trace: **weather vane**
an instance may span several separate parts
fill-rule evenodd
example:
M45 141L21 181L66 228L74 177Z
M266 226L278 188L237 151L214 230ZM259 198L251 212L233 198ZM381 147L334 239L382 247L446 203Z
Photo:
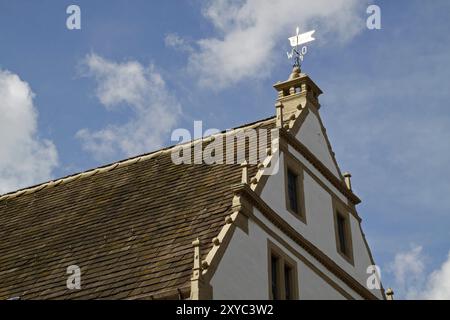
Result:
M316 40L312 36L315 31L316 30L314 30L300 34L299 33L299 27L297 27L296 30L296 35L292 37L289 38L290 44L292 48L291 52L287 52L288 59L290 59L294 58L294 66L300 67L301 63L302 61L303 63L304 56L307 52L307 47L303 45L299 51L299 46L310 42Z

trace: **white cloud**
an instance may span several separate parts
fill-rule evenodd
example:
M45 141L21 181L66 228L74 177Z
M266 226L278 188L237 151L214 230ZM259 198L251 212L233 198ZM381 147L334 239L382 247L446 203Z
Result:
M395 278L395 289L397 298L404 299L431 299L435 300L442 299L450 299L450 252L448 253L447 260L436 270L427 275L425 266L427 258L423 255L421 246L414 246L408 251L397 253L392 264L389 266L389 271L393 273Z
M389 270L394 273L397 293L401 296L407 298L416 298L420 293L423 282L425 267L424 258L422 254L422 246L414 246L409 251L397 253L391 266L389 266Z
M52 170L58 165L58 158L57 151L54 145L51 141L39 138L37 134L37 119L38 115L37 110L33 103L33 99L34 95L28 83L20 79L18 75L5 70L0 70L0 135L1 139L0 146L0 194L20 188L25 187L47 180L51 178Z
M428 299L441 300L445 299L446 300L450 300L450 251L447 256L447 260L443 263L439 269L431 273L429 277L428 276L428 281L426 289L424 293L424 298Z
M167 34L164 40L167 47L170 47L182 52L192 52L193 50L192 46L190 45L188 41L177 34L175 33L170 33L168 34Z
M303 31L307 28L316 28L321 40L328 39L343 41L350 39L358 33L364 26L362 19L365 11L361 9L364 3L356 0L317 0L313 1L299 0L247 0L243 1L229 0L214 0L209 2L203 11L204 16L211 21L214 26L219 32L221 36L202 39L197 42L199 49L192 53L189 59L188 69L198 77L201 85L218 88L222 88L236 83L245 78L260 78L268 75L275 62L274 55L275 46L284 41L285 47L288 47L287 39L299 24ZM279 56L284 55L282 45L276 49Z
M82 141L84 149L92 153L97 160L109 160L118 155L130 156L150 151L161 146L177 122L181 112L181 108L178 102L168 91L164 81L153 65L146 67L136 61L130 61L119 63L107 60L95 54L90 54L85 58L84 65L87 69L86 75L94 77L97 83L96 92L97 97L107 110L112 111L120 105L127 105L132 111L133 115L125 124L117 125L110 125L98 131L92 132L88 129L81 129L76 136Z

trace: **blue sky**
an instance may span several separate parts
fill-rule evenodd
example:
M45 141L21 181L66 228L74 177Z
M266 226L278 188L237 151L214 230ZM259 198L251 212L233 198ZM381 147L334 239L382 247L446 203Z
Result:
M203 120L204 127L225 129L274 115L275 92L272 83L288 78L291 62L286 59L287 37L292 35L298 24L302 29L315 28L317 41L310 46L303 68L323 90L321 114L341 168L352 172L354 189L363 201L358 210L363 219L363 227L377 262L381 266L384 286L394 286L402 298L423 297L423 291L436 290L436 281L450 280L450 261L446 264L450 243L450 146L449 78L450 70L450 3L446 1L286 1L265 3L252 0L174 1L10 1L0 0L0 87L9 85L25 95L21 101L29 113L8 118L0 113L1 134L7 137L16 129L11 141L25 141L28 147L20 151L11 142L0 147L4 161L0 163L3 191L83 170L172 143L169 134L175 127L192 128L194 120ZM373 2L381 8L382 30L370 30L365 27L366 7ZM72 3L81 7L81 30L68 30L66 9ZM115 91L116 81L136 80L127 93ZM141 144L142 136L153 136L149 144ZM145 119L155 119L156 113L158 120L145 127Z

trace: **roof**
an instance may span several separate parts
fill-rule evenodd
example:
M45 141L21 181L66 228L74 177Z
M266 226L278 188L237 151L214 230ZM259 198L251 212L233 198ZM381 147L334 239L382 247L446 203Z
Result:
M182 293L189 289L193 262L193 252L192 241L198 237L202 244L201 252L206 255L212 246L212 240L219 232L225 223L225 217L230 214L233 194L230 187L241 182L241 165L174 164L171 159L171 147L159 151L111 164L106 166L14 192L0 197L0 299L19 297L23 299L123 299L168 297L175 292ZM78 265L81 269L81 290L68 290L66 268L71 265ZM274 118L269 118L237 129L274 127ZM257 171L256 166L250 166L249 173L252 177Z

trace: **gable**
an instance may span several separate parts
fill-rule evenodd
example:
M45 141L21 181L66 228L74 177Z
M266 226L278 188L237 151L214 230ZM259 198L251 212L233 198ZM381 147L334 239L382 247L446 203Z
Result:
M320 118L316 112L312 111L307 114L296 134L296 138L302 143L325 165L336 177L341 178L341 174L336 162L332 149Z

